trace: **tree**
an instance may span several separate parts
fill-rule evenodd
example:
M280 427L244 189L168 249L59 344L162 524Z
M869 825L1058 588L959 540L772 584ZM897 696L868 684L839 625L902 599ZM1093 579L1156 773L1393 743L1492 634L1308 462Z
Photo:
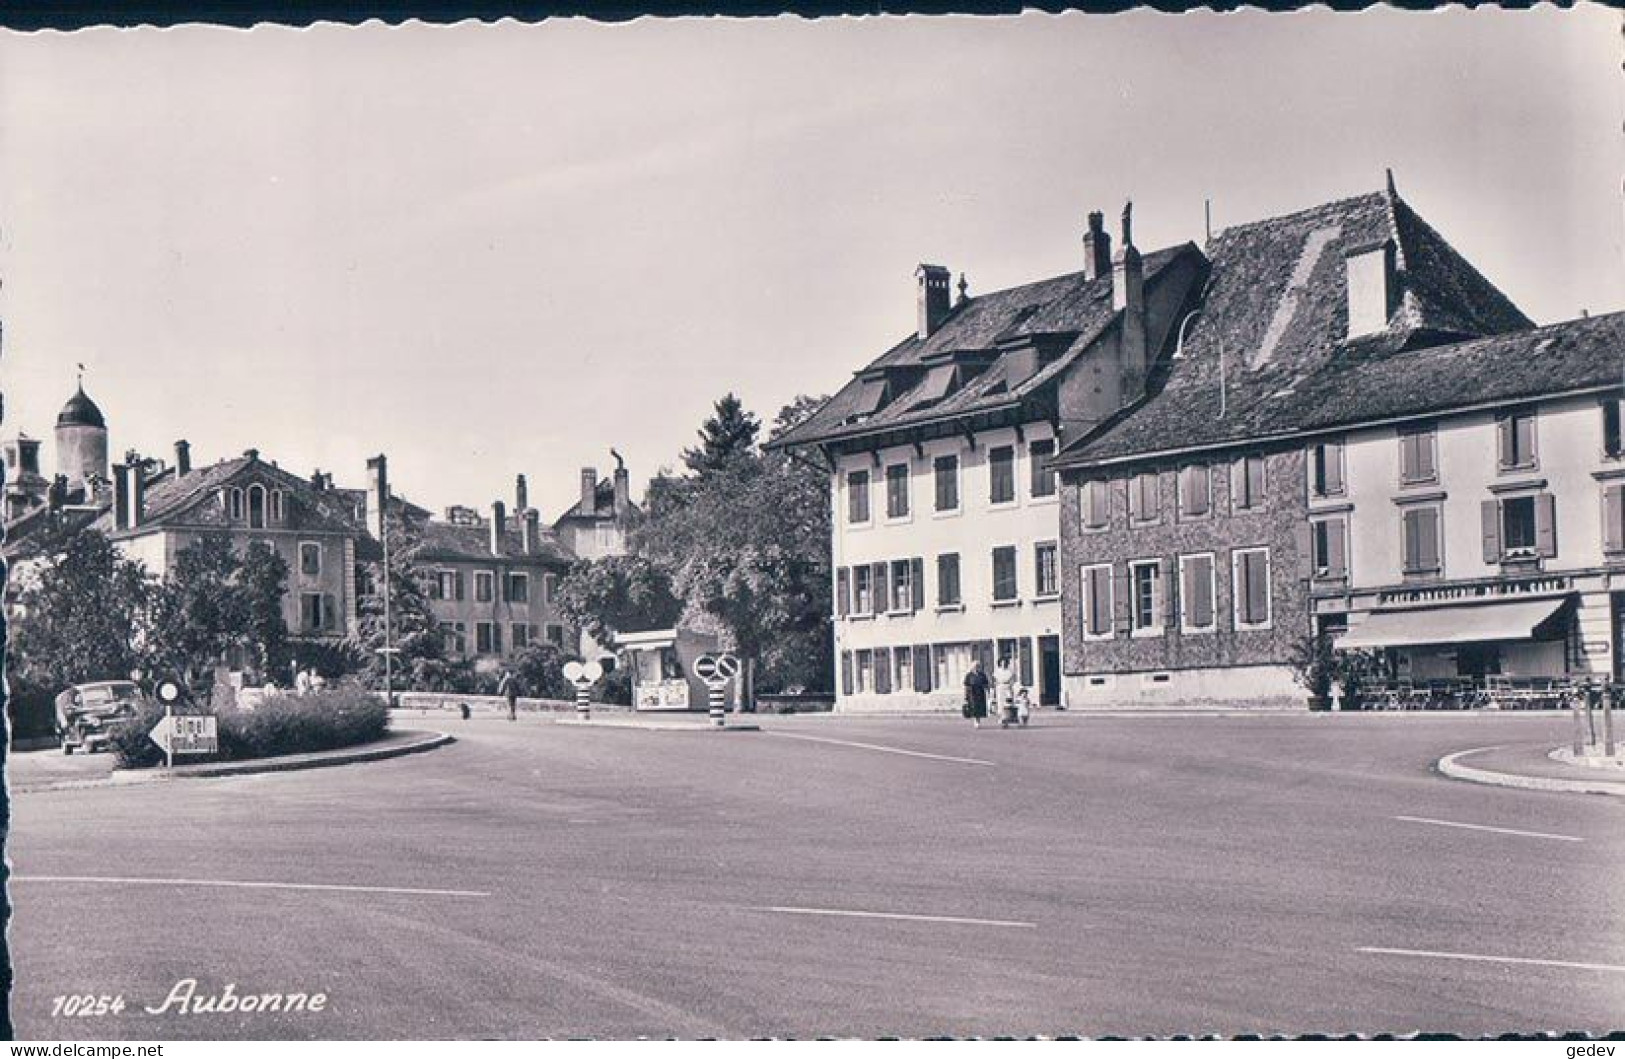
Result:
M415 527L398 512L390 512L386 526L389 543L389 644L396 649L392 666L394 687L401 689L443 690L456 680L455 665L445 658L443 639L428 598L428 574L415 559L422 540ZM385 672L384 573L382 561L364 564L359 574L358 631L354 643L355 653L362 657L362 679L370 688L383 689Z
M257 663L261 673L273 675L277 679L287 671L291 653L283 606L289 571L288 563L273 548L261 541L252 541L242 556L238 580L246 595L247 629L249 640L258 652Z
M213 684L213 668L245 648L253 651L258 662L263 650L258 636L271 625L273 611L279 624L282 595L287 573L286 564L274 556L257 555L247 562L234 551L230 539L222 533L205 534L179 552L173 569L154 591L146 648L150 667L179 676L197 697L206 699Z
M698 433L700 445L682 452L683 463L693 473L702 477L728 468L754 455L756 439L760 430L760 423L756 416L745 409L737 396L730 392L715 402L713 415L706 419Z
M668 573L674 590L691 611L713 616L725 631L728 646L759 663L759 688L805 687L823 689L830 687L833 649L830 633L830 505L827 473L779 452L762 453L751 447L708 465L692 476L664 482L662 502L650 504L649 518L634 536L634 548ZM775 417L775 434L784 432L823 403L819 398L799 398ZM714 433L709 419L701 438ZM723 419L723 401L714 420ZM731 413L735 421L749 413Z
M673 592L671 578L665 569L642 555L625 555L575 563L561 580L555 597L561 614L575 627L581 629L601 644L611 644L618 633L673 627L683 612L683 603Z
M570 701L574 696L574 686L563 676L563 666L570 658L563 649L551 643L541 641L529 643L512 661L512 668L526 696L548 699Z
M124 558L103 534L89 530L66 540L65 549L46 565L21 597L12 648L15 679L41 689L55 692L70 684L96 680L123 679L142 662L139 643L154 585L140 564Z

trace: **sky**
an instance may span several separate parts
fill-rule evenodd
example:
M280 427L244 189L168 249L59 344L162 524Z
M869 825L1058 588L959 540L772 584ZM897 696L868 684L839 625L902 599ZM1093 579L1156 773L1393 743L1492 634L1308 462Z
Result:
M666 21L240 30L211 28L0 35L0 374L5 434L48 438L78 370L109 420L112 450L167 456L183 437L201 463L254 449L301 475L318 468L359 486L368 455L387 453L396 490L433 509L509 499L517 472L548 520L574 501L580 467L612 468L611 446L626 456L636 489L662 466L674 466L716 397L733 390L766 421L798 394L828 394L915 327L914 266L927 260L966 274L973 295L1081 268L1085 214L1134 200L1135 240L1144 250L1204 238L1204 200L1215 230L1378 189L1391 166L1401 195L1539 323L1625 308L1620 15L1597 6L1523 11L1229 13Z

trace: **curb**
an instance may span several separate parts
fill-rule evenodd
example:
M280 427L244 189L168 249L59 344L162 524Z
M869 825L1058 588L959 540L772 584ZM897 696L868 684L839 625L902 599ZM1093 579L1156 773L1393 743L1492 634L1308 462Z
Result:
M1487 770L1461 764L1458 759L1469 755L1503 749L1503 747L1481 747L1456 752L1439 759L1435 766L1440 773L1450 778L1479 784L1529 790L1625 796L1625 784L1531 776Z
M643 721L612 719L593 719L559 718L553 724L564 726L612 728L659 731L678 731L693 732L760 731L760 725L750 722L731 722L719 727L706 723L667 721Z
M435 731L411 732L419 737L384 746L369 746L253 760L183 766L172 769L114 769L108 776L96 779L59 781L37 785L22 785L15 789L19 793L113 787L184 779L221 777L295 771L377 761L423 752L453 743L455 738L447 733Z

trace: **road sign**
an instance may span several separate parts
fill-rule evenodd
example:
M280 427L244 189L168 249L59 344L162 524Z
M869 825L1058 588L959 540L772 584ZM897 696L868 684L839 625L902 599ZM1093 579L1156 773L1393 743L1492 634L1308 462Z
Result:
M705 653L694 660L693 669L696 675L709 684L716 679L719 670L717 658Z
M172 681L166 680L158 685L156 692L158 699L167 706L172 704L180 698L180 688Z
M717 655L703 655L695 660L693 667L695 674L711 688L724 688L728 681L738 674L740 666L738 659L730 654L725 653Z
M170 754L212 754L218 752L217 718L211 715L165 715L148 735L156 744Z
M740 669L740 663L737 657L726 653L717 656L716 661L718 676L724 680L731 679L737 675Z
M565 677L579 688L589 686L599 680L603 674L603 668L600 662L594 661L581 662L573 660L563 665L563 673Z

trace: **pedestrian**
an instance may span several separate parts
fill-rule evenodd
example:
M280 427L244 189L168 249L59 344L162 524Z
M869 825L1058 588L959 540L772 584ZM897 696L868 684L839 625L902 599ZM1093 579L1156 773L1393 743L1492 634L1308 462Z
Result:
M1007 727L1016 720L1015 697L1016 675L1008 657L999 658L993 677L995 699L999 713L999 722L1001 727Z
M1017 714L1020 726L1027 726L1031 712L1031 702L1029 689L1024 686L1017 688L1016 699Z
M301 667L297 669L295 681L295 691L297 695L302 696L307 695L312 689L311 674L309 670Z
M971 662L970 667L964 678L965 700L963 710L965 716L973 721L973 726L979 728L981 719L987 716L988 698L990 683L988 676L983 672L980 659L976 659Z
M519 694L518 680L511 670L504 670L498 689L498 694L506 697L510 721L515 721L517 713L517 701Z
M315 693L320 693L326 690L326 678L319 671L312 669L310 679L311 690Z

